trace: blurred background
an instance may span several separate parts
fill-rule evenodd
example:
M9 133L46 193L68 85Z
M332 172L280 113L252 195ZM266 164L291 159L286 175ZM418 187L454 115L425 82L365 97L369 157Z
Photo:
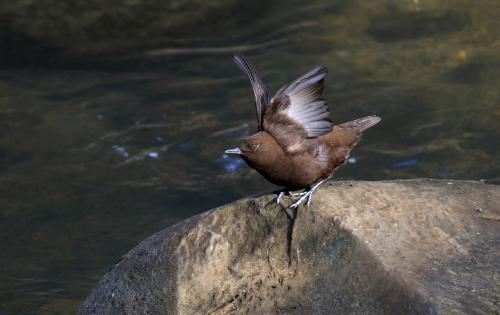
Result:
M335 179L377 180L428 177L432 178L481 180L487 183L500 184L500 0L329 0L293 1L181 0L44 0L2 1L0 15L0 314L73 314L97 281L120 256L151 234L182 219L245 196L276 188L240 161L223 155L224 149L236 146L242 137L256 131L252 90L244 74L233 64L232 55L239 52L249 57L261 72L272 92L318 64L329 68L325 91L334 122L339 123L371 114L381 115L383 122L367 132L348 163L338 171Z

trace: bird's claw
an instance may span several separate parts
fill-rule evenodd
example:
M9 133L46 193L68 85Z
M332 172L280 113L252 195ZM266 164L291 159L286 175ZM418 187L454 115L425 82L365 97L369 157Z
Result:
M280 206L281 204L281 200L285 193L291 196L300 196L300 198L294 203L287 208L294 209L295 209L307 199L307 204L306 202L307 207L309 207L311 202L313 193L317 190L319 186L329 178L329 177L325 179L318 182L308 189L302 192L298 193L294 193L290 194L291 193L287 190L280 191L277 198L277 202Z
M296 202L291 205L290 206L291 209L295 209L307 199L307 207L309 207L312 197L312 193L315 191L310 190L300 194L301 196Z
M290 196L297 197L297 196L301 196L301 197L309 192L307 191L302 191L304 192L295 193L291 193Z
M306 202L307 207L309 207L311 202L312 196L312 195L318 188L322 183L326 181L329 177L325 179L318 182L313 186L309 189L303 192L295 194L296 195L300 195L301 197L294 203L290 206L291 209L295 209L307 199L307 204Z

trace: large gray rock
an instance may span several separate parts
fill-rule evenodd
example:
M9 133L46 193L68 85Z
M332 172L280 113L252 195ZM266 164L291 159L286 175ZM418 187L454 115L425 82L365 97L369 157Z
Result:
M275 202L272 195L244 199L185 220L150 237L127 254L101 280L81 307L80 314L272 314L499 314L500 278L500 187L476 182L427 180L373 182L330 182L315 193L310 209L301 207L294 222Z

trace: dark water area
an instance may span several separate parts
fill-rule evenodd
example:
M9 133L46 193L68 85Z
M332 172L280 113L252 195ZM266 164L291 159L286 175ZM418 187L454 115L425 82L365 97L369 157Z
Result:
M257 2L252 5L223 0L210 2L171 2L161 11L135 0L119 5L116 12L92 2L63 7L63 0L41 10L35 2L13 2L0 9L0 49L0 314L72 314L98 280L119 257L149 235L184 218L248 195L276 189L239 160L223 155L224 149L236 146L241 138L256 131L256 123L250 84L232 61L233 53L244 53L256 64L273 92L314 66L325 65L329 70L324 92L335 124L376 113L384 120L366 133L347 164L336 173L335 180L349 179L370 180L417 178L421 177L478 180L500 184L500 1L359 1Z

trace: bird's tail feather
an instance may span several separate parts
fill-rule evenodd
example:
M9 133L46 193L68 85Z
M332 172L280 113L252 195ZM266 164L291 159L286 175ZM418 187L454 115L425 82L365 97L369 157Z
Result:
M375 125L382 120L381 119L381 118L375 115L371 115L341 124L339 126L346 128L351 129L358 133L360 133L369 128Z

